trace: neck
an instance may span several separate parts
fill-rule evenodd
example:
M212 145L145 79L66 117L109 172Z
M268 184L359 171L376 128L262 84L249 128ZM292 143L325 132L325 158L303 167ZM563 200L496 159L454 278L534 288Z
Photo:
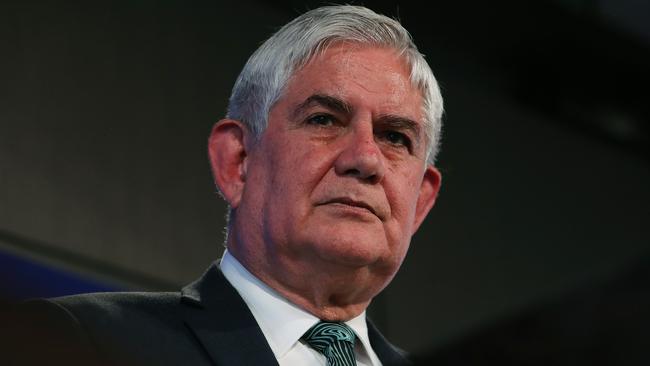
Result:
M365 283L366 268L351 272L349 268L332 271L331 265L326 269L319 269L312 266L305 268L293 268L287 264L268 265L267 261L257 262L253 259L259 256L250 255L245 251L238 250L236 246L229 246L228 249L231 255L247 270L258 279L292 303L322 320L331 321L347 321L361 314L369 305L374 294L370 295ZM268 268L282 268L282 271L274 271Z
M359 298L355 294L351 294L334 286L305 286L301 288L290 288L272 279L268 279L264 282L288 300L298 306L320 319L328 321L347 321L361 314L368 306L371 300L363 296Z

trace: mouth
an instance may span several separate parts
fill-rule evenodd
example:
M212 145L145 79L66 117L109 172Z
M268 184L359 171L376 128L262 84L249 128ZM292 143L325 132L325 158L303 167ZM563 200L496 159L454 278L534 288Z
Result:
M381 219L381 218L376 211L372 206L362 201L355 200L345 197L338 197L340 198L335 198L324 202L320 205L335 204L340 204L348 206L353 207L364 209Z

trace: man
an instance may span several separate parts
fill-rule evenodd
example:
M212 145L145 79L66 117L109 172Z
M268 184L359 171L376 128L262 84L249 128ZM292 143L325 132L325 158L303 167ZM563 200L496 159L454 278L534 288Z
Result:
M357 6L330 6L309 11L280 29L251 56L234 86L227 117L215 124L209 139L209 156L216 184L230 208L226 251L219 265L211 267L201 279L183 289L180 294L94 294L49 300L30 304L59 328L68 328L65 335L84 344L77 353L106 364L205 365L390 365L407 363L403 355L386 341L366 319L365 311L372 299L390 282L404 259L411 238L435 202L442 178L433 165L439 138L442 101L432 72L399 22Z

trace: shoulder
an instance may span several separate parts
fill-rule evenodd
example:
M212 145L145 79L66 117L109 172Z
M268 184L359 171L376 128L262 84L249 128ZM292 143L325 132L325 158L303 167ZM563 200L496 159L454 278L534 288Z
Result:
M127 343L143 345L171 335L185 333L181 312L181 297L179 293L139 292L125 292L123 293L98 293L78 295L36 301L35 305L40 302L39 306L55 308L72 322L76 323L90 340L100 345L107 344Z
M23 334L20 347L28 346L45 354L62 356L58 349L70 350L69 354L83 354L88 355L87 359L102 360L91 364L130 364L141 356L156 360L155 354L165 354L163 345L177 342L182 345L188 339L186 328L180 315L180 293L132 293L98 293L69 296L56 298L31 300L15 306L16 321L21 323L15 327Z
M166 324L177 314L175 310L180 302L180 293L151 293L125 292L123 293L96 293L76 295L56 298L31 300L20 305L22 314L43 318L54 325L66 322L76 325L80 330L92 332L100 328L109 331L123 330L140 326L147 322L149 327L154 324Z
M40 354L38 360L67 360L65 356L77 358L79 354L87 353L90 359L98 358L101 362L71 362L70 365L174 365L185 364L198 366L211 364L204 343L214 352L225 349L215 338L226 334L221 339L227 341L233 333L233 324L238 329L252 319L252 315L245 313L246 305L223 277L216 266L211 266L202 278L187 286L179 292L137 292L95 293L28 301L19 305L21 316L12 317L13 328L6 331L0 325L0 335L7 334L7 339L14 339L10 344L16 345L14 354L23 361L25 353ZM16 365L43 364L47 362L21 363ZM3 354L3 342L0 338L0 354ZM14 337L18 332L24 336ZM56 364L69 364L64 361Z
M369 338L374 351L380 359L383 365L388 366L405 366L412 365L412 363L409 359L408 353L393 344L386 339L370 319L367 319L368 331Z
M180 303L180 294L176 292L117 292L115 293L93 293L38 300L34 300L30 306L54 307L82 321L104 320L105 322L119 320L135 321L140 318L151 321L160 317L168 317L174 314L173 309L178 307Z

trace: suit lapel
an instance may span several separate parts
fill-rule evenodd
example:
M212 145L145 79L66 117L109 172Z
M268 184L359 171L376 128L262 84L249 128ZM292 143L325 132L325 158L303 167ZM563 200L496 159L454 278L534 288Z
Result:
M217 265L213 264L200 279L184 288L182 292L182 310L185 323L192 331L216 365L278 365L274 355L253 316L245 303L236 291L228 282L222 274Z
M406 357L406 353L392 345L391 343L387 341L370 320L367 320L368 331L368 335L370 339L371 346L384 366L412 365L412 364Z

